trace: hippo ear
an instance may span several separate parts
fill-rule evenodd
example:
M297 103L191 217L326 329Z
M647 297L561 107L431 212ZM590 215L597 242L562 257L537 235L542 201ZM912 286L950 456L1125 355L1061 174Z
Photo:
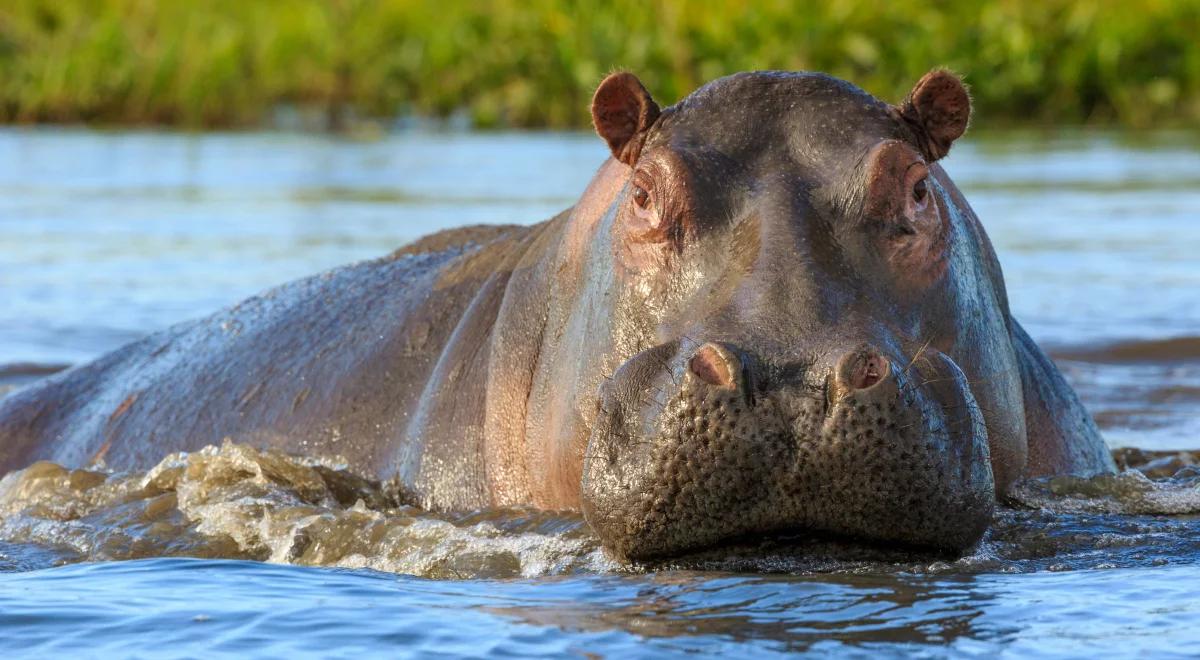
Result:
M660 116L660 109L637 77L627 72L617 72L606 77L595 92L592 103L592 116L596 131L607 143L616 159L631 166L636 162L648 130Z
M919 80L903 103L897 109L900 115L910 126L916 135L919 147L928 161L933 162L945 156L949 151L952 143L966 131L971 113L970 98L965 86L958 77L946 70L935 70L928 73Z

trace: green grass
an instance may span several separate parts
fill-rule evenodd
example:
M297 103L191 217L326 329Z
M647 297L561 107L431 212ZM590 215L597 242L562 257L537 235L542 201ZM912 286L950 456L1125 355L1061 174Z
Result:
M353 110L361 116L388 117L407 114L442 116L465 109L479 126L586 126L589 93L608 70L625 67L637 73L660 102L671 103L705 81L734 71L769 68L822 70L852 81L883 98L898 100L927 69L945 65L964 75L972 88L979 117L989 123L1095 123L1133 126L1198 125L1200 104L1200 0L1131 0L1119 2L1003 1L981 6L973 1L949 0L924 5L909 1L767 2L618 0L592 3L542 0L475 2L450 0L3 0L0 10L0 122L89 122L105 124L167 124L197 127L255 125L282 103Z

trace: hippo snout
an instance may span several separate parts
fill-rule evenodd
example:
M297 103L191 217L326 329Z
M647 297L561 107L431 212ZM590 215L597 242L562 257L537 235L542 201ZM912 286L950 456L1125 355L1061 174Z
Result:
M806 531L837 534L870 541L960 551L974 544L989 524L995 501L985 424L961 370L944 355L929 350L913 361L866 344L804 363L805 367L772 363L761 355L721 341L684 348L676 342L649 349L624 364L602 390L600 412L583 465L583 509L588 521L607 547L628 560L677 555L748 535Z

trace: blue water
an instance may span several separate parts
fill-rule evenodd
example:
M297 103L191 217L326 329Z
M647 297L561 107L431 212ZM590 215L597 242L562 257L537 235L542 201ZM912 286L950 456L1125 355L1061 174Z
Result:
M447 655L763 655L793 652L1099 656L1188 653L1200 639L1200 524L1192 517L1037 514L1006 523L973 555L957 562L798 562L747 566L780 574L652 568L629 571L599 560L575 518L513 522L509 513L446 521L408 510L371 522L416 531L389 546L309 556L287 544L314 523L281 504L270 515L289 524L248 541L243 537L271 522L230 498L218 514L149 497L132 501L70 490L49 477L42 486L53 504L38 510L0 487L0 653L29 655L270 656ZM397 133L369 142L277 133L185 134L0 129L0 395L50 368L82 362L171 323L211 312L272 285L357 259L379 256L425 233L466 223L538 221L572 203L606 153L597 138L582 134ZM944 163L986 225L1002 261L1014 313L1052 352L1097 419L1110 445L1162 449L1200 449L1200 156L1196 135L1060 132L971 135ZM366 513L332 505L317 516L355 526Z
M1021 575L784 577L677 573L642 576L600 575L568 579L437 581L369 571L322 570L239 561L157 559L107 564L87 564L10 575L0 582L0 605L5 631L0 648L47 655L243 656L249 653L279 657L380 656L401 653L455 656L521 657L598 655L607 657L688 656L698 653L767 658L801 651L834 653L883 651L932 656L1057 654L1078 657L1127 657L1132 652L1185 655L1200 641L1200 569L1195 566Z

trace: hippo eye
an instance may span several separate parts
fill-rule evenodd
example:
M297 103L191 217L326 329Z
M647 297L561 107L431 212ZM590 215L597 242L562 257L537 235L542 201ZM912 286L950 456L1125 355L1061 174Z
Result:
M927 183L926 178L922 178L914 184L912 195L914 200L919 203L923 202L927 195Z
M633 199L637 206L644 209L648 206L650 197L648 191L641 187L635 184L633 187Z
M671 238L670 230L675 224L675 218L666 213L671 209L671 199L667 196L660 196L660 189L647 173L638 172L630 183L628 212L624 218L626 231L631 239L637 242L658 244L665 243ZM662 191L669 192L669 188Z

